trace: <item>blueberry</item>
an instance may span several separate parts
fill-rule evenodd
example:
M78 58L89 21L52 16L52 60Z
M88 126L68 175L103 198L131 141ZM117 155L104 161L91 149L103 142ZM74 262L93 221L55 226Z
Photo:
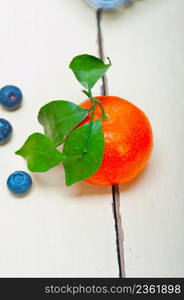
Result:
M6 120L4 119L0 119L0 145L5 144L10 138L12 134L13 129L12 128L11 124Z
M18 195L24 194L25 193L31 188L32 184L32 180L31 176L27 173L23 171L16 171L10 175L7 180L7 185L10 191Z
M0 102L3 106L9 110L14 110L18 108L21 104L22 100L22 93L21 91L18 87L10 85L6 85L8 86L4 86L1 90L0 88Z

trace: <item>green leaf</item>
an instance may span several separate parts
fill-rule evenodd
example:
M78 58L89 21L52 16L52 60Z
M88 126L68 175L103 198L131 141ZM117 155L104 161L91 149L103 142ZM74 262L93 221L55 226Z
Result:
M81 85L87 89L91 89L95 84L105 73L111 65L111 63L109 59L109 64L104 64L104 62L100 59L94 56L84 54L74 57L69 66L71 68L75 75L77 79L81 84Z
M53 167L57 165L63 161L65 157L63 153L59 152L55 147L50 138L40 133L35 133L31 135L30 135L24 144L16 153L17 154L24 157L27 161L27 164L30 171L35 172L44 172Z
M59 101L53 101L45 105L41 108L39 112L38 117L39 122L43 125L45 134L49 136L56 146L59 146L65 139L69 132L73 129L82 121L83 121L89 112L89 110L82 108L75 104L74 103L62 100L57 100Z
M66 179L66 183L68 186L74 183L85 179L93 175L99 168L101 164L103 159L104 147L104 137L102 129L102 123L100 119L91 123L87 123L76 129L70 134L66 140L64 147L64 154L66 157L64 164Z

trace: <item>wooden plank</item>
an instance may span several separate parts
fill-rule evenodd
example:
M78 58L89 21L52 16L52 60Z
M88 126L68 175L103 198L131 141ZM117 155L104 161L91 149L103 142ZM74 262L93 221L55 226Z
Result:
M44 174L33 174L34 187L26 197L18 198L10 194L6 187L6 180L9 174L16 170L26 170L25 162L13 153L19 148L30 133L42 130L37 121L36 116L40 106L54 99L68 99L77 103L84 99L79 85L74 78L67 66L73 56L84 52L97 54L96 34L96 17L94 11L82 1L38 0L27 1L15 0L7 0L2 3L0 14L0 26L1 46L0 55L1 77L1 85L14 84L20 87L24 94L24 103L21 109L14 112L7 112L1 108L1 117L8 119L14 127L14 134L11 142L0 148L0 234L1 238L0 257L0 276L26 276L93 277L110 277L118 275L118 269L115 244L115 236L111 202L111 187L104 188L82 183L77 184L70 188L65 187L62 167L57 167Z
M106 55L112 59L113 67L108 74L108 78L110 94L120 96L130 100L146 112L152 123L154 134L154 151L148 167L137 180L121 187L121 211L125 234L125 253L126 273L127 277L175 277L184 276L184 263L183 259L184 243L182 229L184 224L183 217L184 208L183 195L183 170L184 166L183 157L184 148L183 135L184 101L183 103L184 48L183 15L184 4L182 0L154 1L148 0L146 1L138 1L132 6L123 11L106 13L103 19L103 30Z

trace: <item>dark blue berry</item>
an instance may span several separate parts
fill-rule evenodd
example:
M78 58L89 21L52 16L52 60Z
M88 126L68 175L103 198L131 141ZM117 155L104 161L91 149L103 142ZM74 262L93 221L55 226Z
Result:
M6 120L4 119L0 119L0 145L5 144L10 138L12 134L13 129L12 128L11 124Z
M18 87L10 85L8 85L0 89L0 102L3 106L9 110L14 110L18 108L21 104L22 100L22 93L20 89Z
M20 195L25 193L31 188L32 184L32 180L31 176L27 173L23 171L16 171L10 175L7 180L7 185L10 191L16 194Z

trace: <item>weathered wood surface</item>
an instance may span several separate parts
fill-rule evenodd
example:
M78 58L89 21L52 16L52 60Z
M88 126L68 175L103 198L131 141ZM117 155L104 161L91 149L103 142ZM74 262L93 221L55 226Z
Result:
M32 190L26 197L18 198L11 195L6 188L6 180L11 171L27 169L22 158L14 155L14 151L20 146L30 133L42 130L36 119L40 106L54 99L68 99L77 103L84 99L80 87L67 66L72 57L81 53L97 54L97 28L95 11L83 1L45 0L35 1L11 0L1 1L0 22L1 47L0 53L1 85L14 84L20 87L24 94L24 105L15 112L7 112L1 108L0 116L9 120L15 129L11 142L0 148L0 276L14 276L103 277L117 277L118 273L111 191L110 187L98 187L84 183L77 184L70 188L65 187L62 166L57 167L44 174L33 174L34 185ZM184 50L183 15L184 4L182 0L144 0L120 13L106 13L102 20L105 55L112 57L113 66L108 73L109 94L117 95L130 100L144 110L150 118L154 130L155 144L151 161L143 174L135 181L125 186L121 186L121 211L125 236L125 253L126 275L131 277L170 276L184 276L184 268L183 253L184 249L183 232L183 224L184 200L182 187L184 162L183 122L184 112L183 92ZM98 95L100 85L95 88Z

